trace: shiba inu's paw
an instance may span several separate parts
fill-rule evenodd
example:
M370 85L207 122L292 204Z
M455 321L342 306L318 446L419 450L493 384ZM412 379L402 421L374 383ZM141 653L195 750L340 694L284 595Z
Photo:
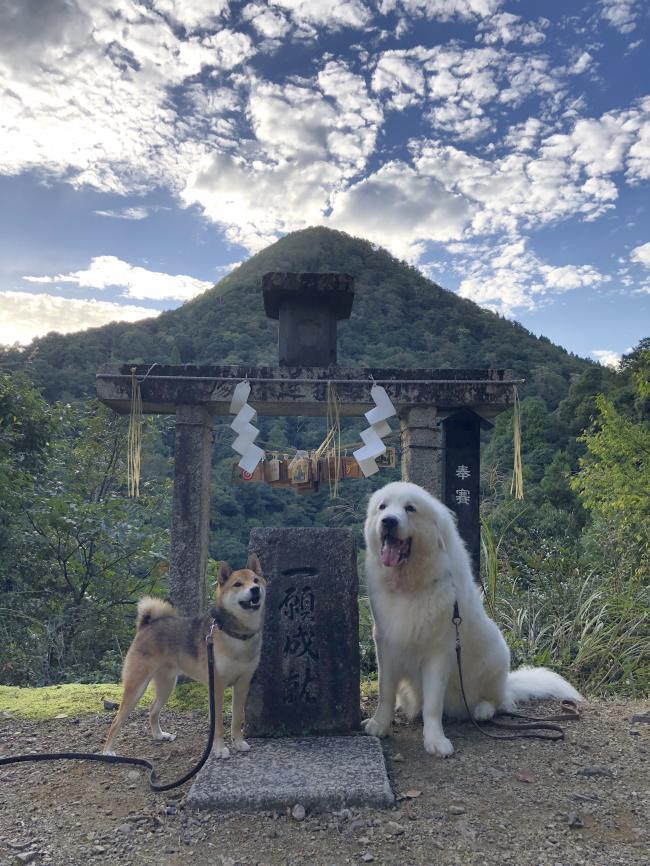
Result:
M473 712L473 716L476 721L485 721L493 718L495 714L495 707L493 703L486 701L484 701L477 704Z
M161 730L158 734L154 734L154 740L161 742L166 741L172 742L176 739L177 735L176 733L171 733L165 732Z
M453 746L450 740L444 736L425 736L424 741L424 745L426 752L432 755L443 757L447 757L453 754L454 750Z
M240 752L245 752L249 751L251 747L244 739L233 740L232 745L234 750Z
M381 724L373 717L363 721L362 726L366 735L375 736L382 738L387 737L390 733L390 724L386 725Z
M212 755L217 759L228 759L230 756L230 752L228 748L224 745L215 744L212 749Z

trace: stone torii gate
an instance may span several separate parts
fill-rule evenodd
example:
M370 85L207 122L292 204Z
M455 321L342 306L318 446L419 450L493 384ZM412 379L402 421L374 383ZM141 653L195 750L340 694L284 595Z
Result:
M266 314L279 320L279 367L191 365L139 365L134 369L140 384L143 412L176 415L175 459L169 579L169 593L176 608L184 615L195 615L205 610L213 416L227 415L235 385L246 378L251 384L249 402L260 416L326 416L328 383L335 384L342 416L361 416L374 406L369 393L373 382L384 387L397 411L401 427L402 479L417 483L439 497L458 514L459 528L470 550L476 570L479 564L479 515L480 429L513 404L514 381L501 369L386 369L337 366L336 322L350 316L354 295L352 277L342 274L266 273L262 284ZM130 413L132 366L127 364L103 367L97 374L97 397L120 414Z

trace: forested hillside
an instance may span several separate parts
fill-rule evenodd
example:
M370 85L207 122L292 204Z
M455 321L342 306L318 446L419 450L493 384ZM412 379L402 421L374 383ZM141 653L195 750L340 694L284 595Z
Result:
M504 367L526 380L521 389L525 501L517 503L509 494L513 436L510 412L499 417L483 448L484 579L489 603L507 631L517 659L540 662L555 658L568 674L595 690L643 691L650 680L648 653L648 516L650 400L647 389L650 341L642 341L617 373L570 354L521 327L443 289L368 242L317 227L291 234L247 261L210 290L176 310L137 324L118 324L65 336L52 334L24 349L5 349L0 358L0 543L3 549L0 572L6 616L0 622L0 681L20 682L115 676L131 628L134 597L149 590L164 592L173 418L147 419L141 500L125 498L125 422L91 403L96 369L105 362L226 363L276 363L277 323L265 318L260 290L261 275L272 270L348 272L355 277L356 296L351 320L339 324L339 363L397 367ZM347 481L333 502L325 491L307 497L265 486L233 484L232 431L217 418L214 456L210 556L241 563L252 525L345 524L359 533L368 490L395 476L386 471L368 481ZM289 454L298 447L317 447L326 431L320 419L270 419L261 421L263 445ZM360 424L348 423L343 435L347 445L354 448ZM362 646L367 670L374 666L366 632Z
M357 363L369 366L419 367L506 367L527 379L524 394L539 394L553 409L565 394L571 376L591 365L521 327L445 290L369 242L321 227L292 233L242 264L213 288L178 309L141 323L112 325L64 336L55 334L34 341L26 351L9 349L0 358L3 367L28 368L30 377L48 400L68 399L93 393L95 372L100 364L110 361L129 361L179 363L277 363L277 323L265 318L260 287L262 275L269 271L344 271L354 276L356 294L351 320L339 324L339 364Z

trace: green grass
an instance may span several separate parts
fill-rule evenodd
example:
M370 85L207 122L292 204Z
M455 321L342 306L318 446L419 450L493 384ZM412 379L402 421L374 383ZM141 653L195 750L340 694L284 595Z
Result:
M117 703L121 700L122 688L120 684L64 684L38 688L0 686L0 713L7 713L12 717L40 721L100 714L105 712L102 701L106 699ZM208 697L206 688L197 682L178 684L167 704L168 708L181 711L196 711L208 713ZM377 693L377 681L363 676L361 683L362 697L374 697ZM140 708L148 706L153 698L153 687L149 686L139 704ZM230 689L223 700L226 713L230 712Z
M41 721L64 717L74 717L104 713L103 699L119 703L122 695L122 687L118 684L63 684L39 688L27 688L8 686L0 686L0 713L7 713L14 717ZM169 708L182 711L198 710L208 713L208 696L205 686L192 682L178 685L167 704ZM148 706L153 699L153 687L149 686L138 706ZM226 699L226 709L229 709L229 695Z

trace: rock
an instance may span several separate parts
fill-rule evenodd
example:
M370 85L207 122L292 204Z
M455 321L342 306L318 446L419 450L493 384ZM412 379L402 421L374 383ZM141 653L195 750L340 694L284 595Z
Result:
M295 820L300 822L304 820L306 816L306 811L304 806L300 804L295 804L291 812L292 816Z
M132 825L128 823L124 823L119 825L115 829L116 833L126 834L130 834L134 832L134 829Z
M634 714L631 719L631 722L637 724L650 724L650 710L649 712L638 714Z
M405 760L402 754L398 753L392 756L392 760L395 762L404 762Z
M127 772L127 778L131 781L139 781L141 777L141 773L135 770L131 770Z
M456 804L451 806L450 806L449 810L450 814L455 815L463 815L466 811L465 807L461 805Z
M386 824L385 828L390 835L394 836L401 835L405 832L404 827L400 824L394 821L390 821Z
M375 860L374 855L368 852L364 852L361 857L361 859L365 862L371 862Z
M109 700L103 699L103 706L104 710L109 711L114 711L119 708L119 704L115 702Z
M614 777L614 773L611 768L610 768L605 765L599 765L596 764L592 765L588 765L578 771L578 774L587 778L604 777Z
M35 850L23 852L14 855L13 863L16 866L21 866L21 864L25 864L32 863L39 856L39 852Z
M575 812L569 812L567 816L567 822L570 827L574 829L579 829L584 827L584 823L580 816Z

